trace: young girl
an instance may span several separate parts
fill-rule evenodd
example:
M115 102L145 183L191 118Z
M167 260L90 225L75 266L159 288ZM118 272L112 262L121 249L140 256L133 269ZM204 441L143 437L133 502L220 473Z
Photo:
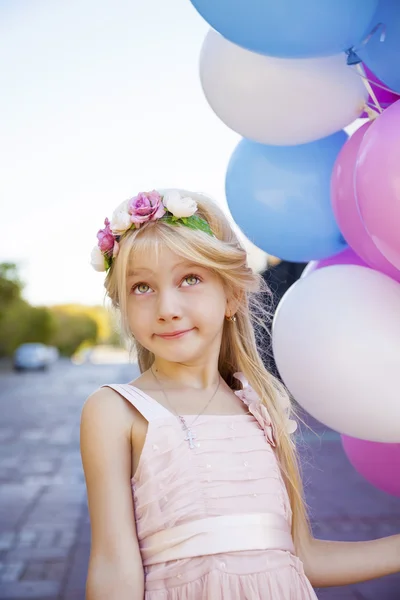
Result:
M400 535L368 542L345 543L314 540L307 520L293 437L296 425L290 418L290 402L282 386L265 369L257 351L256 336L260 330L260 312L253 310L252 298L261 281L246 265L246 254L219 207L202 195L171 190L142 193L119 206L98 236L98 245L91 254L94 268L108 271L105 283L108 296L119 311L124 332L136 348L141 375L132 383L104 386L88 397L81 415L81 451L87 487L92 536L86 600L234 600L307 600L316 598L312 586L346 585L400 570Z

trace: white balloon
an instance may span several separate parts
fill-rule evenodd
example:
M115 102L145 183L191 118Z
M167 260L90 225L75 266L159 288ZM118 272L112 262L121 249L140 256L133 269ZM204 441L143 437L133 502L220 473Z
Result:
M381 273L365 267L349 265L337 265L315 271L295 283L282 298L274 318L272 338L274 356L282 379L298 403L317 419L338 432L362 439L380 442L400 443L400 284Z
M244 49L230 42L211 29L204 40L200 60L200 78L206 98L217 116L229 127L246 138L263 144L280 145L296 145L320 139L340 130L354 121L361 113L368 95L364 84L353 67L347 66L345 54L307 59L287 59L265 56Z
M303 278L307 277L311 271L312 273L318 261L314 260L309 262L308 263L302 272L300 277Z

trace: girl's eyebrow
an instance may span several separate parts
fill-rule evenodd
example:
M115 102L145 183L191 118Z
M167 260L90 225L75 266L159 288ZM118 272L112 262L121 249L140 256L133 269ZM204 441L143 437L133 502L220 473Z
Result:
M152 273L151 269L143 268L139 268L135 270L129 270L127 273L127 278L132 277L139 274L139 273L146 272Z
M127 272L127 276L128 278L136 276L143 273L147 273L152 274L154 273L151 269L147 268L138 268L134 270L132 269ZM171 271L173 271L178 268L181 267L185 266L188 268L200 268L202 267L198 264L193 262L186 261L182 261L180 262L175 264Z

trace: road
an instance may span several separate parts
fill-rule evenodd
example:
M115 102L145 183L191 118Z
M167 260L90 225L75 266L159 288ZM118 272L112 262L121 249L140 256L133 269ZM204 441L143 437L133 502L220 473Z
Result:
M0 375L0 600L83 600L89 550L90 530L86 501L84 480L79 452L79 424L81 408L87 396L103 383L126 382L137 374L137 365L119 364L113 359L112 364L91 364L75 365L62 360L48 372L15 374L3 368ZM342 450L339 435L312 422L315 433L307 432L302 443L302 453L307 497L315 536L327 539L362 540L400 532L400 500L378 491L362 479L349 464ZM400 600L400 574L358 585L317 591L320 600Z

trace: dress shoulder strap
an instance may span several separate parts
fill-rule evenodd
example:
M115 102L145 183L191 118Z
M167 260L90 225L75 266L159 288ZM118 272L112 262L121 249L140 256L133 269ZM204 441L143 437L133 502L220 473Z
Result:
M167 417L172 415L169 411L154 399L141 390L129 384L107 384L100 387L110 387L130 402L143 416L149 422L157 418Z

